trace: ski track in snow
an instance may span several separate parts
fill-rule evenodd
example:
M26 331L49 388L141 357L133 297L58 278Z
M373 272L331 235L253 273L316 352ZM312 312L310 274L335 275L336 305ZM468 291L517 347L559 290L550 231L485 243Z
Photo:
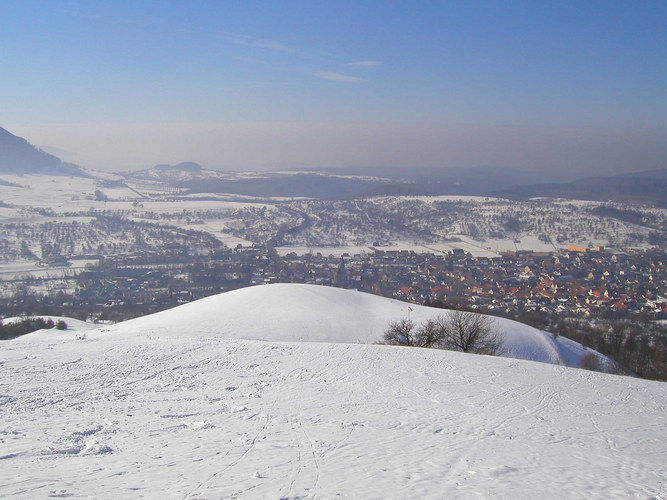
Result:
M665 384L506 358L493 358L440 351L368 345L269 342L189 335L110 335L81 340L64 338L4 343L0 356L0 497L71 497L262 498L440 498L500 497L535 498L665 498L664 456L667 449Z

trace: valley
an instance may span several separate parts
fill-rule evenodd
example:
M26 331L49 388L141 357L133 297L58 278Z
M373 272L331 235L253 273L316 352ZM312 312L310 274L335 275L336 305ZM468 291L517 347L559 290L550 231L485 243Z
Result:
M272 283L306 283L354 289L417 303L459 306L519 320L584 342L649 378L664 378L667 337L655 321L667 318L665 243L666 209L648 205L556 199L512 200L482 196L383 196L356 199L260 198L231 193L193 193L178 185L183 179L221 177L252 179L264 174L228 174L205 171L188 165L181 172L171 167L128 176L91 172L79 176L34 174L0 176L0 304L5 316L50 314L102 322L116 322L155 312L211 295L248 286ZM611 329L622 332L622 349L608 339Z

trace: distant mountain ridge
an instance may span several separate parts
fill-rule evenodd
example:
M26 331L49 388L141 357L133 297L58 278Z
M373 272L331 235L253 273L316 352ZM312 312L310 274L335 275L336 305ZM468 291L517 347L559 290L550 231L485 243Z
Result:
M78 166L63 162L60 158L45 152L29 143L26 139L13 135L5 129L0 126L0 173L5 174L42 174L59 175L88 176Z
M188 161L173 165L161 164L149 169L123 174L127 180L160 182L193 193L227 193L265 197L307 197L329 199L344 199L380 196L459 195L489 196L513 199L526 199L540 197L655 204L659 207L667 207L667 168L615 175L588 177L574 180L574 175L520 170L512 167L490 166L445 169L429 168L358 167L319 169L307 171L255 172L222 172L203 168L197 163ZM18 175L35 174L82 177L92 177L83 168L67 162L32 145L25 139L14 135L0 126L0 174Z
M194 162L186 162L175 165L157 165L150 169L128 173L126 177L130 179L145 179L167 183L194 193L229 193L254 196L308 197L330 199L344 199L391 195L400 196L441 195L483 195L491 189L508 188L516 185L553 179L540 173L528 172L508 167L480 167L468 169L445 169L423 168L404 169L394 168L341 168L271 172L222 172L204 169Z
M644 203L667 206L667 169L578 179L571 172L563 174L525 171L510 167L488 166L449 169L421 168L359 167L306 170L285 170L277 172L224 172L206 169L193 162L185 162L175 165L157 165L150 169L124 174L129 180L147 180L165 183L192 193L226 193L264 197L306 197L326 199L345 199L392 195L397 196L432 196L443 195L488 196L515 199L542 197Z
M660 207L667 207L667 168L608 176L601 176L589 177L567 183L533 184L522 185L488 192L489 195L514 199L527 199L537 197L562 198L601 201L611 200L621 202L650 203Z
M148 181L164 183L191 193L228 193L249 196L272 197L278 196L291 197L306 197L330 199L339 199L385 195L425 194L414 188L412 183L383 179L376 179L308 172L224 172L206 169L194 162L183 162L175 165L161 164L148 169L122 174L130 181Z
M157 170L164 171L180 171L189 172L195 174L202 172L202 166L195 162L191 162L182 162L175 165L163 164L155 165L153 168Z
M447 168L419 167L406 168L390 167L372 167L321 169L324 173L343 175L362 175L379 177L412 184L414 190L424 195L483 195L491 190L505 189L520 185L553 182L557 180L571 180L571 177L564 179L562 175L558 175L541 172L528 171L506 166L491 166L487 165L468 168Z

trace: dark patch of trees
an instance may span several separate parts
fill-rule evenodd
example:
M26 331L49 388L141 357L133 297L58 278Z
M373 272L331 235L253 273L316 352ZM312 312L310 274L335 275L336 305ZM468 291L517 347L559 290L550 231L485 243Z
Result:
M597 323L572 319L568 319L559 322L555 327L560 334L585 346L595 350L610 358L627 371L643 378L667 381L667 328L662 324L655 322L619 321L601 321ZM619 371L624 371L619 367Z
M510 217L504 222L503 226L508 232L512 232L517 233L521 231L522 227L521 221L514 217Z
M100 190L96 190L94 194L95 196L95 200L98 201L102 201L104 202L108 201L108 197L104 192Z
M629 373L648 379L667 381L667 326L650 318L639 315L632 320L622 317L601 317L584 319L551 314L538 310L522 311L515 314L509 313L503 314L496 310L481 309L473 309L461 303L450 303L439 301L428 301L423 304L432 307L483 312L489 315L508 318L551 333L556 338L561 335L577 342L606 356L616 364L614 371L618 373ZM585 368L598 366L591 358Z
M0 319L0 340L8 340L14 338L42 329L51 329L55 327L60 330L65 330L67 327L66 321L60 320L56 323L51 319L46 320L40 317L30 317L10 324L4 324Z
M267 177L238 179L239 180L197 179L175 183L177 186L188 190L194 193L208 193L215 192L257 196L307 197L321 199L349 199L391 194L412 195L424 193L414 187L414 185L399 181L383 181L323 176L314 174L295 174L293 175L272 175Z
M648 235L648 244L661 247L667 246L667 235L664 234L657 231L651 231Z
M591 209L591 213L604 217L614 218L626 222L636 224L643 224L644 218L642 212L628 209L621 209L611 206L601 205Z

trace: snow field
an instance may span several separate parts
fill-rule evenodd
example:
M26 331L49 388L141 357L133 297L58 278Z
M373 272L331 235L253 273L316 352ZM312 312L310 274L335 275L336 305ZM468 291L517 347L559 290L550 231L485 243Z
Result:
M66 497L267 498L659 498L664 491L665 421L665 384L517 360L469 355L444 351L371 345L271 342L233 339L214 335L163 335L158 325L151 334L107 333L84 338L26 338L4 344L0 356L0 496L28 498Z
M429 319L448 314L446 310L427 307L356 291L315 285L295 284L273 284L244 288L205 298L166 311L110 326L102 333L91 331L90 335L105 336L107 331L130 336L159 334L179 337L185 335L200 337L221 336L251 340L313 342L358 343L376 343L381 341L390 322L408 318L418 325ZM555 339L550 334L511 320L494 318L494 325L504 336L503 356L579 367L582 358L591 351L574 342L559 337Z
M295 210L310 218L313 223L286 237L284 252L296 251L304 254L305 249L336 246L343 253L366 247L377 241L388 248L413 249L417 251L446 251L460 247L476 256L494 256L506 250L552 251L565 248L569 243L581 246L600 245L615 248L649 248L647 237L650 228L594 215L587 212L601 203L571 200L544 200L540 202L525 202L472 196L406 197L383 197L370 199L329 202L322 200L294 200L282 207L279 198L261 201L257 198L211 194L209 199L200 195L185 195L176 199L146 199L136 192L123 187L104 188L99 178L80 178L40 175L3 175L1 179L20 186L0 186L0 201L14 205L11 209L3 208L0 217L5 221L14 220L29 224L44 222L45 218L35 218L35 213L23 213L27 206L49 210L62 216L61 221L72 220L64 214L87 214L90 209L114 211L135 220L143 220L146 215L159 215L158 219L148 218L185 229L202 229L225 243L246 245L250 242L270 239L286 221L293 222ZM521 230L517 233L508 232L503 225L508 217L520 220ZM665 217L665 209L641 207L643 213L653 215L657 223ZM95 201L94 192L99 189L109 196L109 201ZM221 229L234 229L234 238L220 233ZM405 224L387 224L397 217L405 218ZM258 219L255 211L260 208L271 209ZM638 208L631 205L615 204L622 208ZM451 237L461 238L461 242L448 241Z

